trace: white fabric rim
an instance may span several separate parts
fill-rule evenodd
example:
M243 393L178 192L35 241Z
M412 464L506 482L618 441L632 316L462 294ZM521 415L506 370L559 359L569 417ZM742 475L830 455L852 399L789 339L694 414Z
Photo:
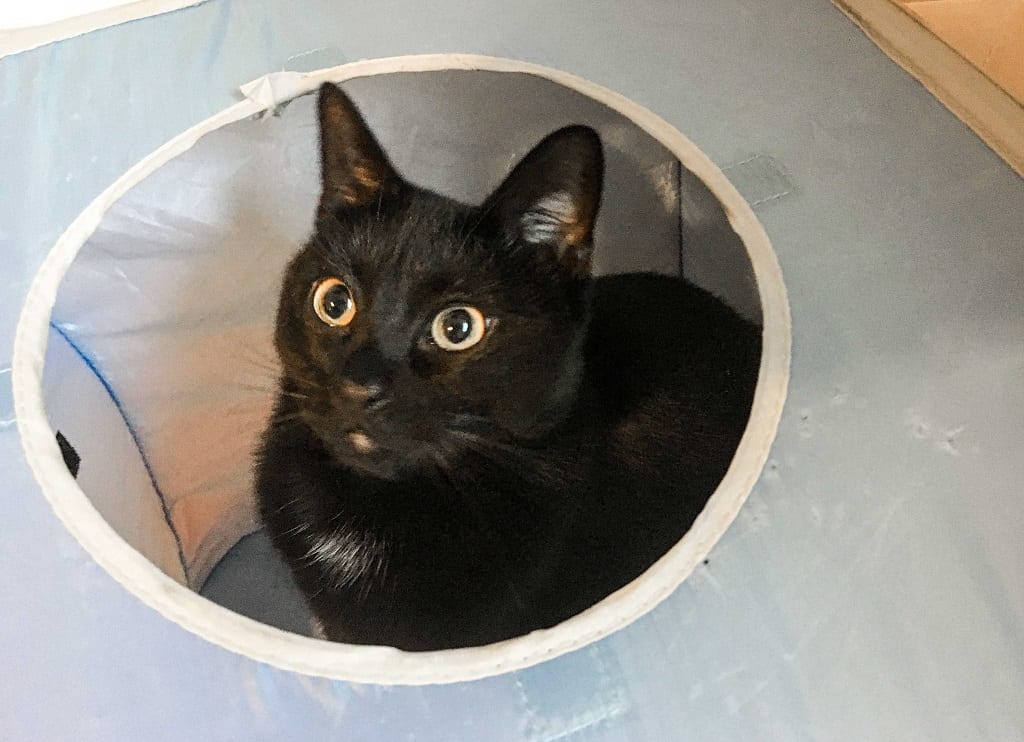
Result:
M348 681L383 684L430 684L478 679L526 667L574 650L606 636L642 616L670 594L704 558L731 523L759 477L781 418L789 376L791 337L789 306L780 268L767 236L748 204L713 163L693 143L663 119L614 92L567 73L525 62L477 55L439 54L368 60L307 73L278 73L242 87L248 98L182 133L139 162L96 198L65 231L45 259L29 291L15 335L12 383L18 424L25 455L44 494L60 519L91 556L127 589L170 620L220 646L286 670ZM285 632L226 610L180 585L127 544L99 514L65 467L43 404L42 380L50 317L60 282L77 253L100 223L106 210L135 184L190 147L206 133L262 111L276 103L317 88L322 82L401 72L427 72L453 69L524 73L541 77L589 96L624 115L665 146L716 195L750 256L760 296L763 320L763 351L750 419L729 470L686 536L640 577L586 611L554 627L492 645L465 649L412 653L391 648L330 643Z
M130 2L123 2L117 5L33 26L6 28L0 27L0 58L111 26L200 4L206 0L137 0Z

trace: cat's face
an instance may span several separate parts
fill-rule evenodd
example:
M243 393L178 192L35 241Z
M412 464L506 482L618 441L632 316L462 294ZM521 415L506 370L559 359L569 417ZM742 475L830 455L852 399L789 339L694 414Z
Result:
M536 147L481 206L466 206L408 184L395 172L351 102L337 87L325 84L319 98L323 187L314 237L289 265L282 288L275 343L284 368L283 387L290 414L306 423L338 462L382 478L396 478L424 468L450 466L465 449L494 453L512 440L537 438L562 418L575 396L582 362L581 347L586 329L592 229L601 189L602 165L600 142L592 131L578 126L558 131Z

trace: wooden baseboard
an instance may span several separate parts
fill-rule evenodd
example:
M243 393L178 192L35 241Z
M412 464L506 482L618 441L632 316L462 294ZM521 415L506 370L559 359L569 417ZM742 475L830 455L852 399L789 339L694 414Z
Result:
M848 16L889 56L916 78L937 98L970 127L1019 174L1024 177L1024 106L937 36L920 21L891 0L833 0L834 4Z

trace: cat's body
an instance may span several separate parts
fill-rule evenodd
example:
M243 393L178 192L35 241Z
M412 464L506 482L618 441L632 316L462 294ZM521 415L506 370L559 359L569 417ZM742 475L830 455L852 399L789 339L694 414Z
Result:
M680 279L641 274L589 279L590 234L600 191L600 146L589 129L566 129L544 140L481 207L464 206L403 183L390 167L351 105L335 88L320 92L325 184L317 233L285 275L276 342L284 367L280 395L258 459L257 490L263 520L329 639L421 650L484 644L552 625L588 607L641 573L683 536L727 469L749 413L760 353L759 332L712 296ZM311 312L326 276L337 276L346 293L339 300Z

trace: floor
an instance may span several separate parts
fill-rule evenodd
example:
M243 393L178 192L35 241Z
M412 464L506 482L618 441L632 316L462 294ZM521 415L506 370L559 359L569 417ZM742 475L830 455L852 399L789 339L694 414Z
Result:
M251 618L294 633L311 635L311 616L286 566L275 551L269 539L262 530L241 539L223 558L207 579L201 591L202 595L223 606Z

